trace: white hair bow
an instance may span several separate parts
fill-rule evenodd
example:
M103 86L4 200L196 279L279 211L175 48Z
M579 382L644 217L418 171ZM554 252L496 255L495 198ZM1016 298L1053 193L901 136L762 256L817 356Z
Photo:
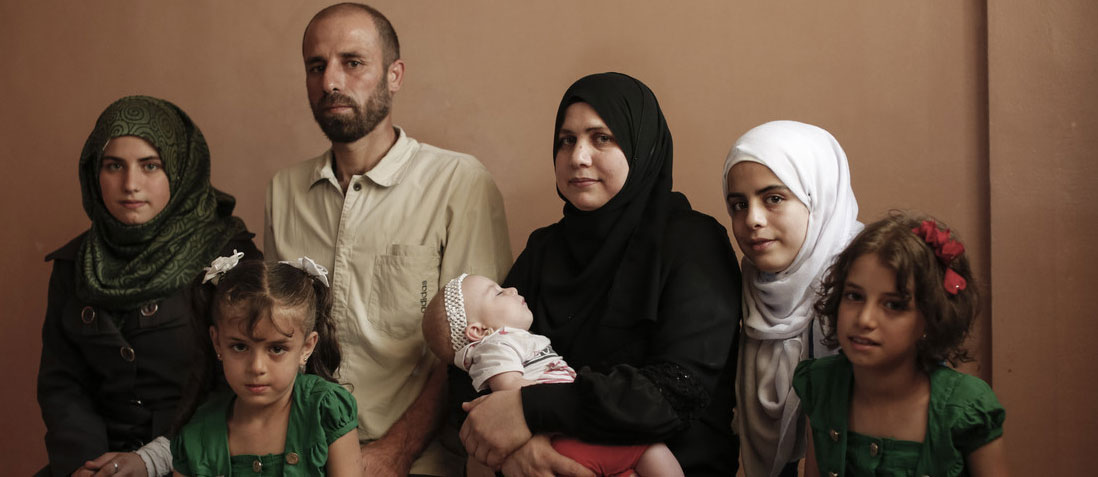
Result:
M217 285L221 277L227 272L233 268L239 263L240 259L244 257L244 253L234 249L232 255L219 257L215 258L209 267L204 267L205 273L202 283L212 282L215 285Z
M308 257L302 257L294 261L280 261L279 263L290 265L305 272L309 275L322 283L327 287L330 287L328 279L328 270L323 266L318 264Z

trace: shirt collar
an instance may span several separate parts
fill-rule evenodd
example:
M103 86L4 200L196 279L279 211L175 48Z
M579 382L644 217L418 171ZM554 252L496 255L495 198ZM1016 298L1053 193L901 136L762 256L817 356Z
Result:
M402 179L413 150L413 140L408 137L402 128L394 126L398 134L396 142L374 167L364 175L372 181L382 187L390 187L399 183ZM331 148L317 159L311 176L310 187L322 181L327 181L339 188L339 183L334 173L332 165L333 158Z
M335 176L332 164L332 153L330 149L314 160L314 165L309 184L310 189L317 184L323 182L329 182L338 189L340 188L338 181Z

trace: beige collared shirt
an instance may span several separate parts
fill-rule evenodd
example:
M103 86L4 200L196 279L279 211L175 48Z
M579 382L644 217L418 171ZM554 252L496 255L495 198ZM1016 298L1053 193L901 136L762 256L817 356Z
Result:
M335 322L343 356L339 379L351 384L358 404L359 438L365 441L379 438L421 393L433 358L421 335L422 311L438 290L450 279L462 273L480 274L498 281L508 272L512 259L502 197L487 170L474 157L419 143L400 130L396 143L370 172L352 177L345 196L333 172L331 150L315 158L278 171L269 184L266 203L265 257L272 260L288 260L308 256L329 270ZM411 469L416 474L443 475L453 471L440 445L433 442Z

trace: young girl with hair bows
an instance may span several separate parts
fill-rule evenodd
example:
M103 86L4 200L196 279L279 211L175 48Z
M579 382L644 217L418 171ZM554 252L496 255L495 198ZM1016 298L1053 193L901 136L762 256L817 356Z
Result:
M742 252L744 314L736 381L736 429L741 441L740 451L745 475L752 477L796 475L796 462L804 453L803 421L797 396L792 391L792 372L799 361L831 353L820 343L821 331L813 325L812 304L816 296L817 284L830 262L863 226L857 220L858 208L851 186L846 154L832 135L819 127L794 121L773 121L751 129L736 142L725 162L723 176L724 194L736 240Z
M918 218L897 213L870 225L838 256L823 282L820 299L815 306L824 327L825 344L843 351L840 355L802 362L795 371L793 383L810 423L809 455L805 466L807 475L915 475L956 476L1006 475L1002 435L1005 412L987 383L943 365L972 360L962 346L977 313L979 298L964 248L947 227L932 219Z
M193 476L242 474L255 475L360 475L356 403L351 394L336 383L333 376L339 366L341 355L331 314L331 300L326 270L308 258L274 264L257 261L237 262L243 254L217 258L208 270L196 295L196 308L208 310L211 347L206 350L219 361L230 390L212 393L193 414L172 441L175 474ZM213 384L215 365L204 365L195 392L200 394Z

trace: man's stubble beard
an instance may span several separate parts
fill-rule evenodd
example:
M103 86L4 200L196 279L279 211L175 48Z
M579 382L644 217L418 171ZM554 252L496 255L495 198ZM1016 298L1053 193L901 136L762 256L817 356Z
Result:
M365 109L351 98L338 92L326 93L322 96L316 105L312 106L314 118L326 136L334 143L350 143L362 138L374 130L383 119L388 116L391 108L392 97L388 89L387 77L383 77L382 81L378 85L367 100ZM348 118L336 115L324 116L322 112L324 108L333 105L342 105L349 106L353 114Z

